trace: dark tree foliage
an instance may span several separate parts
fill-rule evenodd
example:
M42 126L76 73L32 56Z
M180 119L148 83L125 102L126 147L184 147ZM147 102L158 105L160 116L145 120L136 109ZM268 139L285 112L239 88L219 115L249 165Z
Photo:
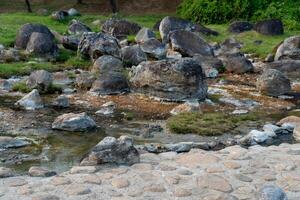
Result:
M25 3L27 7L28 12L32 13L30 12L32 12L31 5L29 0L25 0Z

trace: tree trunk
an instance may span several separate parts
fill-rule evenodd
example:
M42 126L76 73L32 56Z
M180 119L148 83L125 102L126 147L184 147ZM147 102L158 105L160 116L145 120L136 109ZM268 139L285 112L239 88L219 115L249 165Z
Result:
M77 4L83 4L82 0L77 0Z
M29 1L30 0L25 0L25 1L27 8L28 12L32 13L31 5Z
M113 13L117 13L118 11L117 4L117 0L110 0L110 2L111 8Z

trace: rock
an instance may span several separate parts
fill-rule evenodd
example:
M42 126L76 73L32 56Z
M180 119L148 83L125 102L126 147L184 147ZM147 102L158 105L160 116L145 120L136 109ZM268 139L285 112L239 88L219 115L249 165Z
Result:
M232 191L232 187L230 183L224 178L218 175L217 175L205 174L207 175L203 175L197 179L197 183L200 189L204 189L205 188L214 190L224 192L230 192Z
M69 100L67 96L63 95L59 95L61 96L58 96L55 100L53 104L53 106L61 108L69 108L70 106Z
M68 10L68 15L71 16L80 16L81 15L78 10L74 9L76 8L72 8Z
M122 164L131 165L139 162L140 160L138 151L135 148L133 144L133 140L130 138L126 136L122 136L118 139L117 139L113 137L106 137L92 149L88 156L81 162L81 165L89 165L110 164Z
M133 65L135 66L141 63L142 62L147 60L147 56L141 49L139 45L136 45L132 46L128 46L121 49L122 55L122 59L125 65L129 67L133 66Z
M293 36L284 40L282 44L278 47L275 57L275 60L283 60L287 59L298 60L300 59L300 36Z
M153 138L154 136L155 135L163 132L163 128L159 125L155 124L146 124L142 126L143 127L139 129L139 130L135 132L135 134L144 138Z
M7 136L0 136L0 149L17 148L23 147L29 145L30 143L24 140L20 139Z
M261 34L266 35L282 35L284 32L283 24L281 20L274 19L270 19L268 20L260 21L254 25L254 30Z
M249 111L247 110L235 110L231 113L235 115L240 115L249 113Z
M300 142L300 123L294 128L293 135L294 139L298 142Z
M290 77L294 77L297 78L299 73L300 73L300 60L280 60L275 62L267 63L267 66L266 64L265 68L270 69L275 69L281 72Z
M8 81L4 79L0 79L0 90L10 91L12 88L12 83L11 83Z
M257 199L260 200L288 200L287 196L286 195L282 189L275 185L266 185L258 192L257 197Z
M52 59L58 56L58 48L53 39L46 34L42 33L35 32L31 34L30 39L27 45L26 50L29 54L36 56L39 56Z
M137 34L135 38L135 41L138 43L143 43L148 40L151 39L156 38L156 36L154 32L148 28L142 28Z
M162 20L158 20L153 26L153 28L152 26L153 31L159 31L159 28Z
M277 70L272 69L268 69L263 72L263 73L258 79L256 84L257 88L260 92L270 96L279 96L287 93L291 91L291 87L290 80L279 71Z
M300 125L300 117L294 116L289 116L287 117L286 117L282 119L278 122L277 121L277 125L282 126L287 125L287 124L293 127L294 129L299 123Z
M100 74L100 75L96 81L94 82L92 88L89 90L92 92L97 93L101 95L111 95L125 93L129 92L130 90L127 79L122 73L107 73L103 74Z
M47 92L51 86L53 82L53 78L52 74L47 71L43 70L38 70L33 72L32 72L29 77L27 81L26 82L27 87L31 88L32 89L36 89L41 92Z
M160 41L154 38L152 38L145 41L141 44L140 45L141 50L145 53L151 58L160 59L164 59L166 57L167 51L166 45L161 43Z
M119 58L120 56L120 47L118 43L117 39L109 35L102 33L84 33L81 38L78 47L78 52L83 56L95 60L100 57L104 55L111 55Z
M0 167L0 178L7 178L13 176L13 173L11 169L10 168Z
M78 46L80 41L80 38L76 35L71 35L67 36L63 36L62 40L62 44L64 48L71 50L76 51L78 50Z
M26 58L27 57L18 50L13 48L9 48L11 49L6 49L0 50L0 63L17 62L22 61L20 60L25 60Z
M275 125L271 124L267 124L263 126L263 128L264 132L268 133L269 136L271 136L275 137L277 133L281 132L281 128Z
M247 31L249 31L253 29L253 25L251 23L244 21L234 21L236 22L232 22L229 26L228 31L232 33L241 33Z
M173 115L177 115L181 113L192 112L198 112L199 110L200 105L198 101L197 100L195 101L188 101L183 104L179 105L180 106L177 106L170 111L171 114Z
M92 69L92 72L98 74L103 74L111 72L122 72L123 70L123 64L121 60L115 57L109 55L105 55L100 57L94 62Z
M234 54L224 54L218 57L223 63L227 72L241 74L249 72L253 72L253 68L254 70L252 63L247 59L246 59L244 55L240 53L236 53Z
M54 39L54 35L51 32L46 26L39 24L34 24L26 23L28 24L24 24L19 30L16 37L15 46L16 48L25 49L26 49L28 43L33 32L42 33L48 35L49 38L53 40Z
M76 77L76 86L81 89L90 89L95 81L96 79L95 75L93 73L89 72L83 72L79 74Z
M269 53L265 59L265 62L273 62L274 60L274 55L270 53L270 55Z
M76 114L72 113L67 113L69 114L64 114L56 118L54 122L52 124L52 129L62 130L66 131L77 132L81 132L89 130L95 128L97 126L93 119L91 118L85 113Z
M32 110L39 109L44 107L42 101L42 100L39 94L38 90L35 89L26 95L21 99L14 104L18 107L21 107L27 110Z
M47 169L46 168L33 166L32 168L31 166L28 172L31 177L48 177L55 176L56 174L56 172L52 171L50 171Z
M214 52L216 56L229 55L234 55L239 54L243 55L240 50L242 48L242 44L238 42L235 38L227 38L219 47L218 45L214 48Z
M205 56L197 55L193 57L201 66L204 73L207 78L214 78L218 76L219 70L222 71L223 65L222 61L215 57L209 56Z
M199 54L203 56L213 56L213 53L212 49L209 44L200 37L200 36L195 33L189 31L183 30L178 30L171 32L169 36L170 38L170 44L173 51L176 51L180 53L184 56L191 57L197 54Z
M169 59L181 59L183 56L178 52L174 51L170 49L167 49L167 53L166 58Z
M200 24L195 24L195 32L197 32L207 36L212 36L210 35L214 36L218 36L219 34L218 32L208 28Z
M98 170L97 167L93 166L74 166L70 169L70 173L73 174L93 174ZM98 180L98 184L99 182L100 181L101 184L101 180L99 180ZM94 178L95 182L97 179L95 180Z
M116 103L115 103L111 101L109 102L108 102L102 105L101 107L98 111L97 110L95 114L100 115L112 115L114 113L117 106Z
M109 19L104 22L102 26L102 30L103 32L111 35L119 39L121 39L125 38L129 35L135 35L139 32L141 28L138 24L121 19L122 20L113 19Z
M51 18L58 21L62 21L66 19L69 15L68 12L64 11L56 11L51 14Z
M131 84L136 91L149 95L158 97L167 100L174 100L179 101L187 99L192 99L205 100L207 93L207 86L203 77L201 66L191 58L185 58L178 60L167 60L144 62L138 66L133 68L133 71L131 75Z
M71 34L81 34L87 32L91 32L91 29L89 27L77 20L75 20L73 19L70 23L68 29L68 33Z
M159 27L159 30L163 43L168 43L169 41L169 34L173 31L178 30L195 31L196 29L196 25L191 22L190 21L174 17L170 17L168 16L163 19L162 20Z
M267 138L268 140L270 136L269 135L267 132L258 131L256 130L252 130L249 134L253 141L259 144L263 143L267 141Z

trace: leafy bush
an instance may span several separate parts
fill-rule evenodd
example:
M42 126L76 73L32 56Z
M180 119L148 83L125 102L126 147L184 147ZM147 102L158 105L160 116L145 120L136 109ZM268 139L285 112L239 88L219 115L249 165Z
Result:
M208 24L218 24L227 23L233 20L246 20L255 21L264 19L275 18L283 20L284 23L288 29L298 29L300 26L300 1L287 0L281 1L283 0L184 0L178 8L177 13L182 17L196 22Z

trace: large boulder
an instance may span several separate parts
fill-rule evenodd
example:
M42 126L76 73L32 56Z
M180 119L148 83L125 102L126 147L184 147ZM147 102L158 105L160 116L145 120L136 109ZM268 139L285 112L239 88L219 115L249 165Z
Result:
M68 33L71 34L81 34L87 32L91 32L91 29L89 27L77 20L72 20L69 25L68 29Z
M139 45L135 45L131 46L127 46L121 49L122 59L125 65L125 66L130 67L134 65L136 66L137 65L142 62L147 60L147 56L146 53L143 52Z
M90 91L101 95L113 95L118 94L125 93L130 91L127 79L124 75L123 73L115 72L112 72L108 73L100 74L99 78L94 82L92 87Z
M241 33L247 31L249 31L253 29L253 25L250 23L246 21L234 21L236 22L232 22L229 26L228 31L232 33Z
M146 53L149 58L161 59L165 58L167 53L167 49L166 45L162 43L158 40L156 38L152 38L150 39L149 39L140 44L140 47L143 52Z
M201 67L197 62L190 58L185 58L177 60L170 60L150 61L141 63L139 66L133 68L133 71L131 75L131 84L134 89L139 92L149 95L158 97L167 100L173 100L178 101L188 99L198 99L202 100L206 98L207 94L207 86L204 80Z
M197 34L189 31L183 30L178 30L171 32L169 36L170 38L170 44L173 51L176 51L180 53L184 56L186 56L191 57L197 54L199 54L205 56L213 56L213 51L209 44Z
M74 51L77 51L78 50L78 46L80 42L80 37L77 35L70 35L66 36L63 36L62 39L62 44L64 48Z
M141 27L137 24L133 22L131 22L126 20L110 19L104 22L102 26L102 30L103 32L111 35L119 39L123 39L127 37L129 35L135 35L140 31Z
M275 57L275 60L282 60L289 59L296 60L300 60L300 36L294 36L286 39L284 41L279 47L277 50Z
M120 57L120 47L117 39L109 35L102 33L84 33L81 38L78 46L78 50L81 55L88 58L95 60L100 57L104 55L111 55L116 57Z
M15 106L22 108L24 108L26 110L32 110L39 109L44 107L42 101L42 100L39 94L38 90L35 89L31 91L31 92L26 95L21 99L15 103Z
M49 88L50 88L53 81L53 77L52 74L47 71L43 70L39 70L32 72L29 77L27 81L26 80L26 84L29 88L33 89L37 89L41 92L47 92Z
M113 137L106 137L92 149L88 156L81 162L81 165L93 165L108 164L131 165L140 162L139 152L137 150L134 146L133 144L133 140L130 138L126 136L122 136L118 139L117 139Z
M66 11L60 10L62 11L56 11L51 14L51 18L58 21L62 21L66 19L69 15L70 14Z
M270 20L266 20L258 22L254 25L254 30L261 34L266 35L282 35L284 33L284 29L282 21L277 19L268 19Z
M85 113L76 114L72 113L67 113L69 114L64 114L60 116L58 116L52 124L52 129L62 130L66 131L75 132L82 132L90 130L96 128L97 126L94 120Z
M300 69L300 60L278 60L280 61L276 61L269 63L266 64L266 68L274 69L278 70L283 73L289 77L293 77L297 78L299 77Z
M227 72L240 74L250 72L254 71L252 70L254 69L252 64L243 54L239 53L236 53L232 54L223 54L217 57L223 62L223 64Z
M285 193L282 189L275 185L266 185L262 187L257 194L257 200L288 200L288 199Z
M287 93L291 91L291 85L290 80L279 71L274 69L266 69L263 73L258 79L256 85L258 90L264 94L271 96L279 96Z
M36 56L40 56L48 58L54 58L58 56L58 48L52 37L51 39L48 34L41 33L35 32L31 34L30 39L27 45L26 50L28 53Z
M123 64L121 60L115 57L109 55L106 55L99 57L94 63L92 68L92 72L98 74L102 73L115 72L122 72L123 70Z
M19 30L16 37L15 46L16 48L25 49L26 49L27 45L27 44L29 41L32 33L36 32L41 33L47 34L51 39L54 39L54 35L51 32L46 26L39 24L32 24L28 23L24 25L19 29Z
M142 43L150 39L155 38L156 38L156 36L154 32L148 28L142 28L137 34L135 38L135 41L138 43Z
M76 80L75 83L78 88L83 89L89 89L91 88L93 84L96 79L95 75L93 73L89 72L83 72L81 73L76 76Z
M201 65L203 72L207 78L215 78L218 74L219 71L222 71L223 65L222 61L216 57L209 56L195 55L193 58Z

